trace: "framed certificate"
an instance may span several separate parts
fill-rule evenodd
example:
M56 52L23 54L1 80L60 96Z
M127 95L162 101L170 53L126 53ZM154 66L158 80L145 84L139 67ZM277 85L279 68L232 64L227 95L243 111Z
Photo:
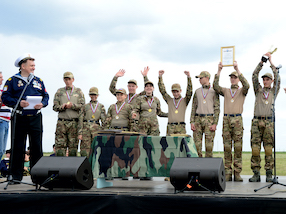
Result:
M226 47L221 47L221 61L223 66L233 66L235 59L235 46L228 46Z

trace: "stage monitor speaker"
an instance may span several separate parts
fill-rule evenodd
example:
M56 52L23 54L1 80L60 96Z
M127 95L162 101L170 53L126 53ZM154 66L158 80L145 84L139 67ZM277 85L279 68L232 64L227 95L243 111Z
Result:
M170 180L171 184L175 187L175 192L178 190L183 191L187 190L192 191L205 191L207 190L220 192L225 190L225 171L223 162L223 158L175 158L170 170Z
M86 157L63 157L58 156L54 157L42 157L34 166L31 170L31 174L32 180L35 184L51 189L56 188L63 188L82 189L86 190L91 188L94 184L92 172L90 164Z

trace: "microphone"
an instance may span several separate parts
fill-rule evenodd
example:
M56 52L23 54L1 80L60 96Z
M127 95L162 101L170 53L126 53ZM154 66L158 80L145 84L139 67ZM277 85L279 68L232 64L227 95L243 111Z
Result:
M282 68L282 65L280 64L275 68L278 69Z
M30 84L30 81L34 78L34 74L32 73L30 73L27 79Z

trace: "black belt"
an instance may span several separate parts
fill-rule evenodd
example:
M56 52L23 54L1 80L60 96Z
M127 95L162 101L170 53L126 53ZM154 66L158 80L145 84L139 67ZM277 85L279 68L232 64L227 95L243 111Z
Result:
M224 114L224 116L228 116L232 117L241 116L241 114Z
M115 127L111 127L111 129L120 129L125 128L123 129L128 129L128 127L124 127L114 126Z
M78 122L78 118L70 119L66 119L58 118L58 121L73 121Z
M254 119L269 120L272 120L272 117L271 116L267 117L263 116L254 116Z
M173 125L177 125L181 124L185 125L187 123L183 122L178 122L170 123L170 122L167 124Z
M88 122L100 124L99 121L91 120L83 120L83 122Z
M206 116L213 116L213 114L195 114L195 116L205 117Z

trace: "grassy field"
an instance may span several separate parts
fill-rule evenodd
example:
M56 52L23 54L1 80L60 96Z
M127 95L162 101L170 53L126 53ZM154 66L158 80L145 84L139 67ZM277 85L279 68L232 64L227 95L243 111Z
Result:
M284 152L276 152L276 172L277 176L286 176L286 165L285 167L286 161L286 153ZM241 174L244 175L252 175L253 173L251 169L251 160L250 162L251 156L251 152L243 152L242 157L242 170ZM261 152L261 175L265 175L264 165L265 163L265 153L263 152ZM214 152L213 156L216 157L224 157L224 153L222 152ZM274 170L273 173L274 175Z
M286 176L286 152L276 152L276 172L277 176ZM250 162L251 156L251 152L243 152L243 163L241 175L252 175L253 173L250 167L251 166ZM264 157L265 156L264 152L261 152L261 160L262 158L261 164L262 168L261 169L261 175L265 175L264 164L265 164ZM222 152L214 152L213 156L215 157L219 157L223 158L224 157L224 153ZM52 153L44 153L44 156L48 156ZM273 173L274 175L274 170Z

